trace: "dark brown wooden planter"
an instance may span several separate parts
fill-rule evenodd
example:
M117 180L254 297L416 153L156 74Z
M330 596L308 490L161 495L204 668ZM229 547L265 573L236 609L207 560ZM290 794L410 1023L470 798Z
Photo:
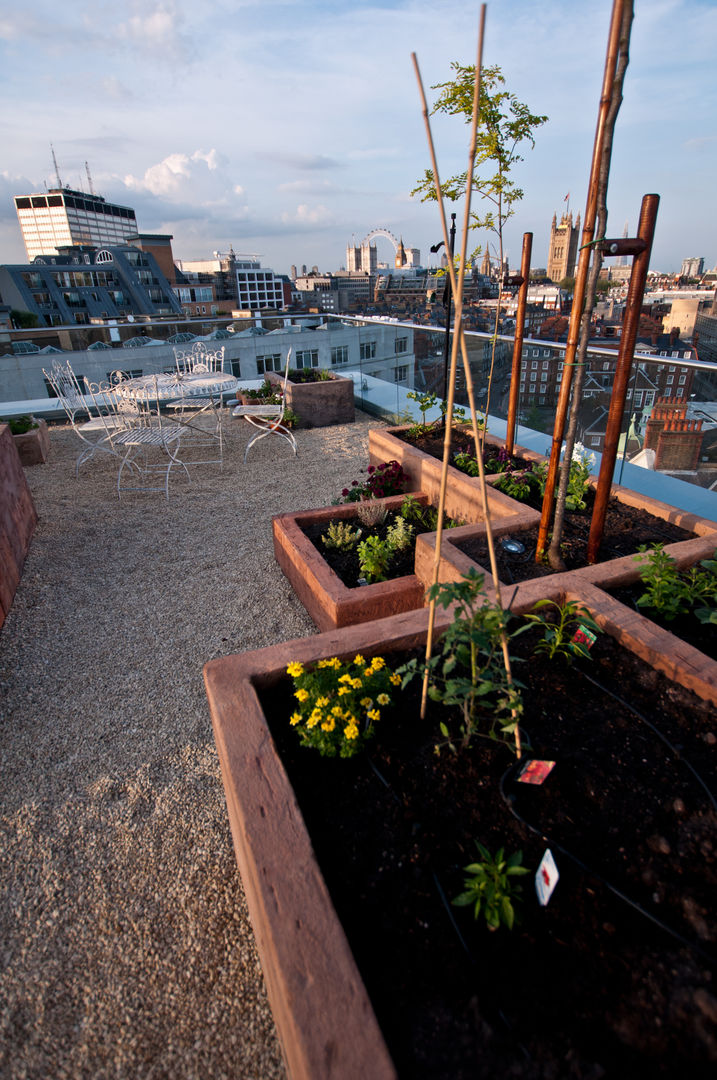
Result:
M19 455L21 463L25 466L30 466L46 462L49 454L50 440L48 428L45 420L41 419L37 421L37 427L31 429L25 433L12 436Z
M332 520L349 520L359 525L356 502L296 513L285 513L272 518L275 557L294 590L319 630L327 630L373 620L420 608L424 600L424 586L415 574L355 587L345 585L302 530L313 525L327 525ZM401 505L404 495L374 500L394 511ZM427 500L420 492L416 497L425 504Z
M0 424L0 627L10 609L22 572L25 559L37 521L37 513L27 484L15 441L7 424Z
M311 383L295 383L289 380L286 385L286 405L299 416L298 427L321 427L355 422L354 384L352 379L330 373L330 378ZM270 372L264 377L273 384L279 386L283 383L283 375L278 372Z
M425 492L430 500L437 506L441 483L442 462L398 437L398 433L408 430L407 426L383 429L369 428L369 458L372 465L392 460L398 461L416 489ZM483 500L479 477L471 477L452 466L448 465L445 510L449 516L469 522L484 521ZM528 507L489 486L487 492L489 512L492 518L520 517L524 521ZM515 455L536 462L545 460L542 456L517 445L514 450ZM504 441L487 436L486 444L497 447L502 446ZM530 514L537 514L530 509Z
M346 660L359 652L368 657L424 646L428 611L422 610L212 661L205 666L204 674L236 853L278 1031L291 1080L378 1080L396 1075L315 858L309 836L261 708L257 691L281 680L291 660L309 664L332 655ZM541 595L559 601L578 601L588 607L599 626L627 648L684 685L699 690L693 679L694 659L669 636L644 634L643 620L592 585L574 580L570 589L555 578L541 579ZM518 614L530 608L534 600L524 591L513 606ZM447 614L436 610L436 633L446 626Z

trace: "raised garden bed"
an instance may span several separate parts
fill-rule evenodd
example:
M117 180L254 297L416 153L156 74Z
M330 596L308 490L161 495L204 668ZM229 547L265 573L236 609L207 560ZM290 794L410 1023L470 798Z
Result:
M442 467L442 461L407 441L402 437L409 428L403 426L389 429L369 429L369 456L371 464L393 459L399 462L406 474L410 476L414 489L424 491L436 505L439 497ZM484 520L483 498L479 478L469 476L449 464L444 510L452 517L474 522ZM538 523L541 515L535 510L518 502L490 486L486 492L490 515L495 518L512 517L516 523ZM542 457L522 447L515 447L516 455L530 460L541 461ZM502 442L487 436L487 443L497 450ZM456 436L465 438L465 428L456 428Z
M296 382L292 380L290 370L286 388L286 404L299 418L297 427L319 427L355 422L354 392L353 380L330 373L328 378L323 378L318 381L304 382ZM266 376L267 381L275 385L283 385L283 375L278 372L268 372Z
M45 420L31 417L24 417L17 421L10 421L10 427L13 434L13 438L22 466L32 466L46 463L49 454L50 444L49 431Z
M623 646L598 638L587 673L607 686L607 695L580 676L553 669L544 681L537 659L521 666L520 678L531 685L524 724L536 753L558 763L543 788L523 788L502 779L512 760L504 749L477 744L461 756L435 755L436 717L421 725L415 704L401 698L398 719L384 719L369 759L323 760L297 747L285 717L292 689L283 676L287 663L337 655L401 655L421 641L427 612L417 612L209 663L205 674L237 853L290 1076L350 1078L393 1075L377 1028L355 981L358 964L399 1076L410 1077L647 1075L670 1078L683 1069L698 1077L711 1075L717 1056L717 1005L713 984L716 936L709 912L715 881L714 803L683 763L688 760L713 788L717 775L714 711L632 659ZM492 849L523 850L525 863L534 871L547 843L562 875L548 908L538 908L527 881L522 925L511 933L488 934L463 910L442 903L463 889L462 867L475 859L476 838ZM258 690L296 785L301 813L268 733ZM681 750L679 757L615 696L627 700ZM648 917L616 896L606 882L647 912ZM593 614L607 627L607 600ZM312 846L326 874L316 877ZM346 954L345 931L355 959Z
M37 522L37 514L13 437L7 424L0 424L0 627L11 606L22 572L25 559Z

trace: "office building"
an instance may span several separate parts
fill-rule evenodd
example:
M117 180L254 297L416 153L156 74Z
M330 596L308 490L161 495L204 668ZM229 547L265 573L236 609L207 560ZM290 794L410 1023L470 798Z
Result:
M37 256L56 255L60 248L77 245L111 246L121 244L130 236L138 233L135 211L128 207L111 203L99 196L86 194L67 187L49 189L48 192L14 196L14 202L28 258L32 262Z

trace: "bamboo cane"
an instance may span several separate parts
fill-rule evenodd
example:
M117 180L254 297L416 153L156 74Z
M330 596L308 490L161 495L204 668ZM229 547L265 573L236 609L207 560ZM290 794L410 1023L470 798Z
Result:
M482 457L472 386L472 381L462 325L463 290L470 215L470 207L480 95L480 87L486 4L481 6L478 50L475 68L473 108L465 200L465 212L458 280L456 284L455 267L449 261L448 270L455 302L455 327L451 353L446 417L452 417L458 348L460 346L466 377L483 502L488 544L497 603L500 604L500 587L495 556ZM422 103L422 109L431 158L435 189L440 212L446 249L449 250L448 229L427 103L416 55L411 54ZM451 423L445 423L444 448L438 510L438 522L434 563L433 584L437 584L439 572L447 474L450 453ZM429 619L427 637L426 656L421 705L421 717L425 716L428 682L428 663L432 650L435 621L435 599L429 602ZM509 684L512 680L505 629L501 629L502 650ZM520 735L516 727L516 751L520 758Z
M556 412L552 444L537 543L536 561L543 558L552 516L554 495L573 378L573 370L578 343L580 323L591 255L597 206L599 171L608 112L610 107L612 88L617 64L624 0L614 0L611 18L603 81L593 151L581 246L569 325L562 380Z

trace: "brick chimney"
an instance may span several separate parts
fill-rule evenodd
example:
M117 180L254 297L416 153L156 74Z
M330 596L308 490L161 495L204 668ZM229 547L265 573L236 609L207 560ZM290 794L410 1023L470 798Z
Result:
M675 417L665 421L664 426L657 439L655 462L655 470L672 472L679 471L696 471L703 437L702 428L703 420L691 420Z
M678 418L682 419L686 418L687 403L682 398L672 397L664 397L657 400L647 421L645 435L644 448L656 450L660 434L669 420Z

